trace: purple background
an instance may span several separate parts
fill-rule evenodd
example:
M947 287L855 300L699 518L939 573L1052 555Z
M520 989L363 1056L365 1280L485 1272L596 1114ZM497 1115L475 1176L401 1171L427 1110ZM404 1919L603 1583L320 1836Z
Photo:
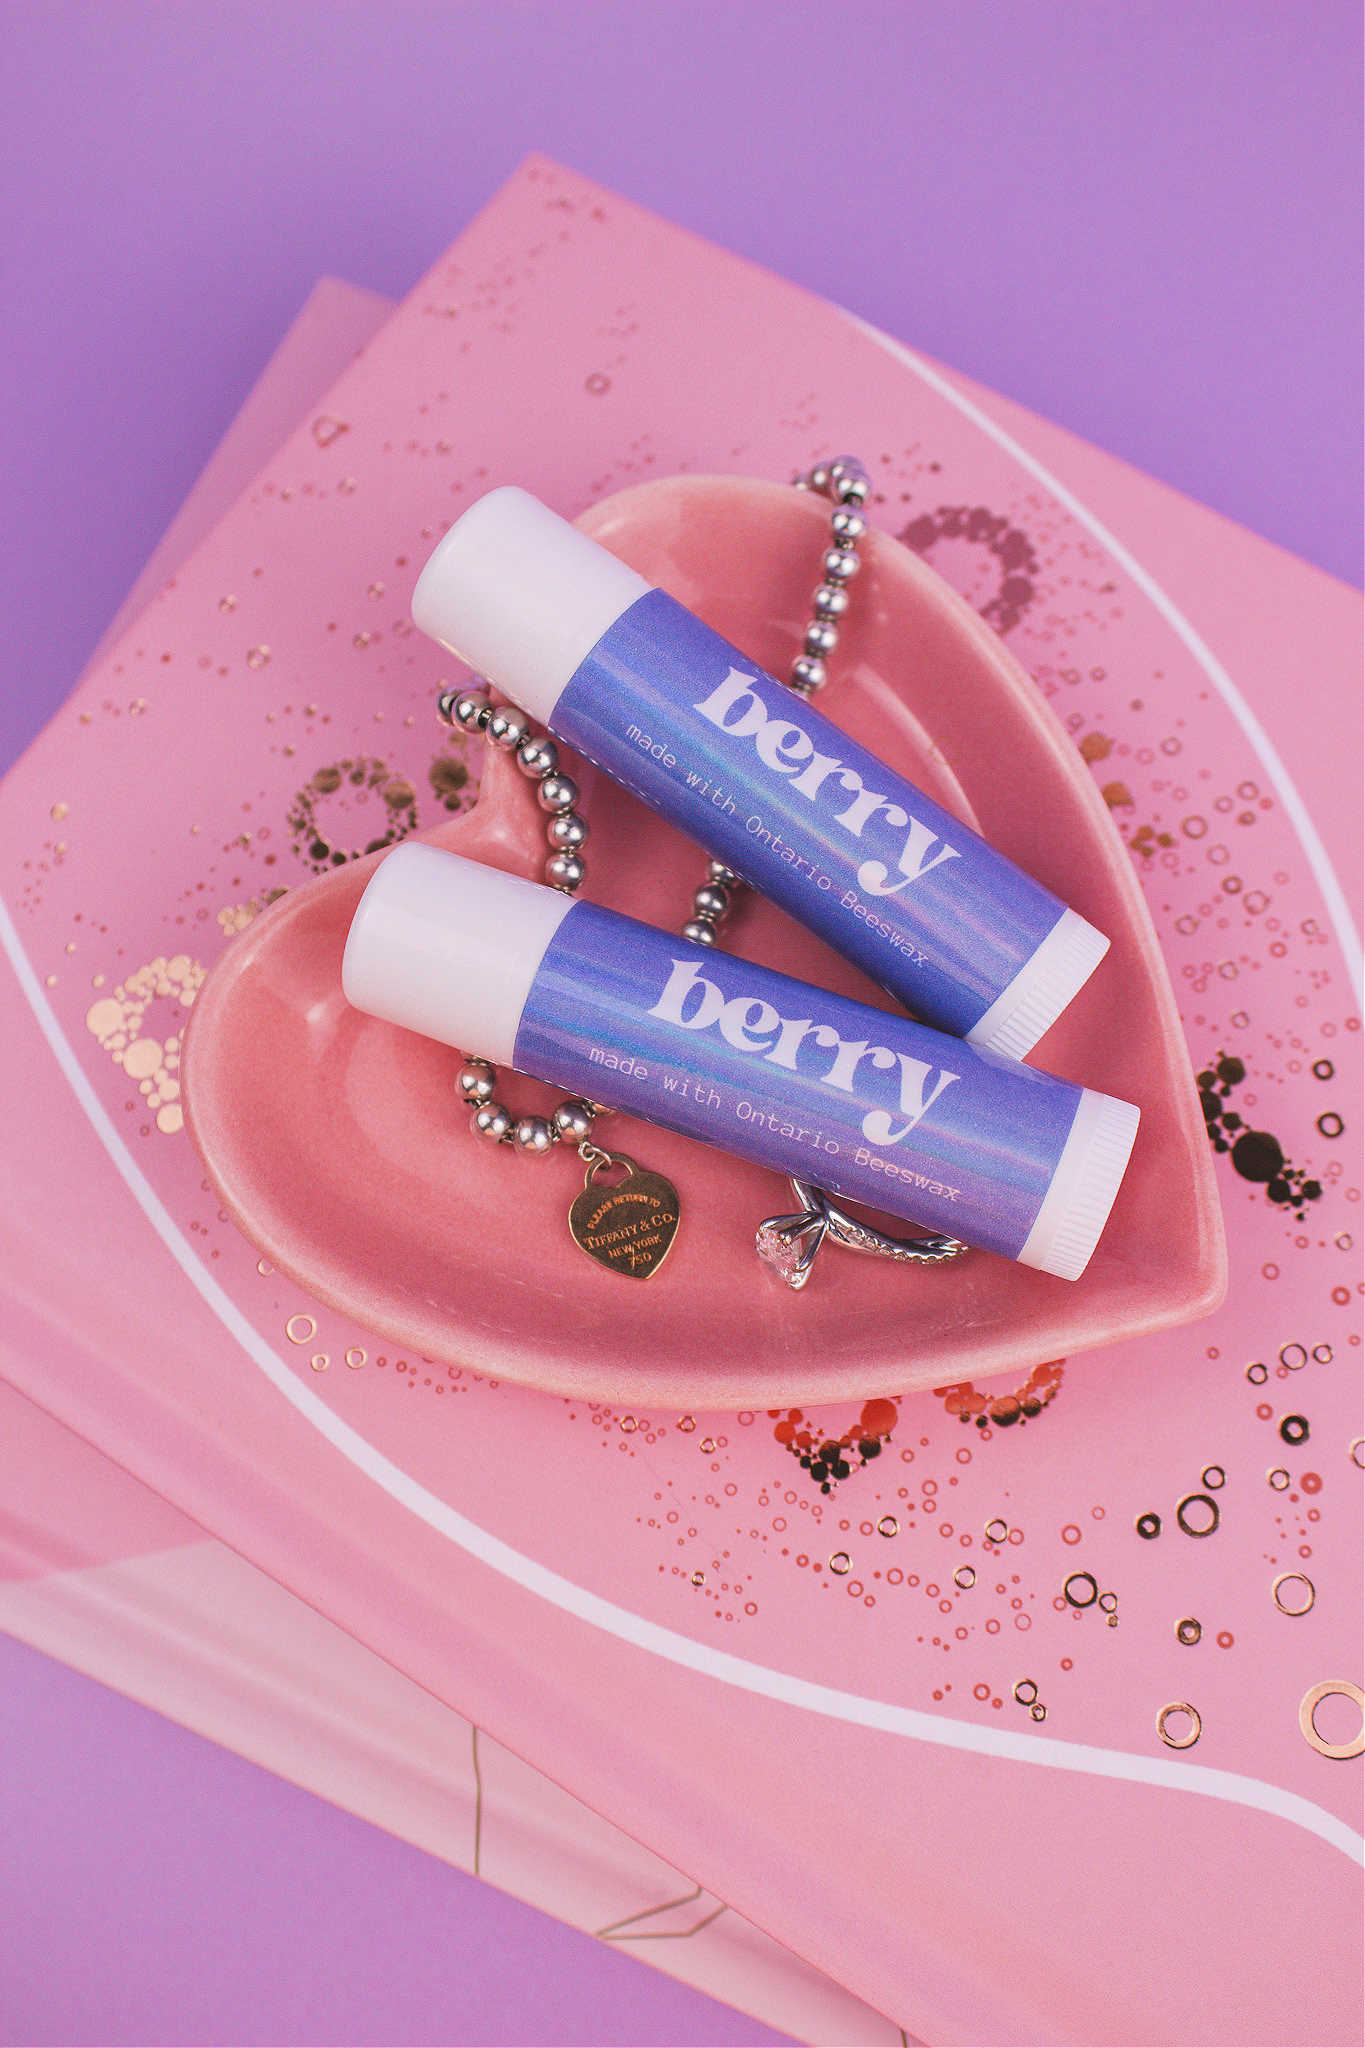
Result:
M994 0L780 0L555 0L498 6L393 0L159 5L10 0L0 15L7 87L0 139L0 265L3 271L5 685L0 697L0 766L55 709L314 278L326 271L401 294L528 150L541 150L832 298L1354 582L1360 575L1360 25L1355 0L1035 0L1026 8ZM14 2041L755 2043L779 2037L384 1836L0 1637L0 2035Z

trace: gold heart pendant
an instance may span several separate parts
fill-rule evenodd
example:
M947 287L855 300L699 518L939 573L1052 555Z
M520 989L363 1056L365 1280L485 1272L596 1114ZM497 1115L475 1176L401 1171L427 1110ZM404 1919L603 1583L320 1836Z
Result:
M583 1191L574 1199L569 1212L569 1229L576 1244L608 1271L646 1280L658 1270L673 1243L679 1222L680 1206L677 1191L663 1176L640 1167L628 1154L598 1153L590 1160ZM600 1176L612 1166L625 1168L625 1177L614 1185L604 1185Z

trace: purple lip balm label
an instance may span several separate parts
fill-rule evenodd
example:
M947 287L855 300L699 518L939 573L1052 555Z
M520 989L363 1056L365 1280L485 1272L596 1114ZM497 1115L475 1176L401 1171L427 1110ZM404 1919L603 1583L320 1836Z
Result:
M842 953L935 1026L961 1036L978 1023L1064 915L1062 902L736 650L662 590L639 597L599 640L563 689L551 719L556 733Z
M522 1009L512 1063L521 1070L785 1173L810 1179L835 1193L1015 1258L1023 1247L1048 1192L1082 1096L1081 1088L915 1024L578 901L564 918L546 950Z

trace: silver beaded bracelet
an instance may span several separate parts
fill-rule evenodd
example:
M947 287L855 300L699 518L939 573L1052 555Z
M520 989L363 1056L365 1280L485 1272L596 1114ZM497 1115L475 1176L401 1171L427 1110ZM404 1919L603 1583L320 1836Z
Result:
M548 1115L514 1116L497 1098L498 1076L490 1061L467 1055L457 1078L457 1091L472 1110L471 1126L479 1136L533 1158L547 1156L558 1143L572 1145L589 1170L584 1191L611 1198L600 1176L610 1165L622 1166L635 1196L649 1182L663 1215L672 1205L662 1249L647 1269L627 1268L583 1239L570 1212L570 1229L583 1248L614 1269L647 1278L662 1263L678 1221L678 1194L661 1176L644 1171L626 1154L605 1151L592 1141L596 1120L611 1111L585 1098L567 1097ZM560 770L557 744L548 733L534 731L528 714L511 704L494 704L482 687L442 690L436 710L441 720L468 733L482 732L489 744L514 755L547 815L546 883L565 894L575 895L588 874L582 850L590 833L575 781ZM858 547L868 528L864 511L871 485L863 464L847 456L793 477L793 485L832 501L830 544L822 558L822 579L813 594L802 650L791 664L788 686L801 697L811 697L828 682L828 663L850 604L849 585L860 567ZM808 1182L792 1179L800 1212L763 1219L756 1231L757 1254L794 1289L804 1288L822 1242L904 1263L943 1263L967 1249L951 1236L891 1237L845 1215L831 1197ZM694 895L691 915L681 928L682 937L710 947L745 884L728 866L713 859Z

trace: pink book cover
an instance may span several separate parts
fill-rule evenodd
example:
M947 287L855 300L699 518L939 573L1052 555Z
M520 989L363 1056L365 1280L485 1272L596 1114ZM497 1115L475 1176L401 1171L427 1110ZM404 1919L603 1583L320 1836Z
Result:
M1348 2041L1358 2034L1360 1558L1357 953L1343 876L1355 874L1341 720L1354 715L1359 609L1355 595L822 304L548 164L531 162L456 244L77 693L6 783L0 819L13 1160L4 1242L3 1370L13 1386L382 1658L910 2034L929 2042ZM403 1355L282 1282L224 1222L180 1126L178 1040L206 967L276 891L305 880L320 807L330 844L364 832L346 811L349 763L372 795L401 781L424 828L457 791L429 710L443 660L406 627L407 595L432 536L487 483L520 480L568 513L639 477L693 469L782 477L841 446L870 459L876 521L906 538L992 619L1058 711L1106 794L1161 935L1210 1117L1234 1275L1226 1306L1200 1325L879 1407L687 1415L564 1401ZM794 1451L863 1428L881 1448L823 1496Z

